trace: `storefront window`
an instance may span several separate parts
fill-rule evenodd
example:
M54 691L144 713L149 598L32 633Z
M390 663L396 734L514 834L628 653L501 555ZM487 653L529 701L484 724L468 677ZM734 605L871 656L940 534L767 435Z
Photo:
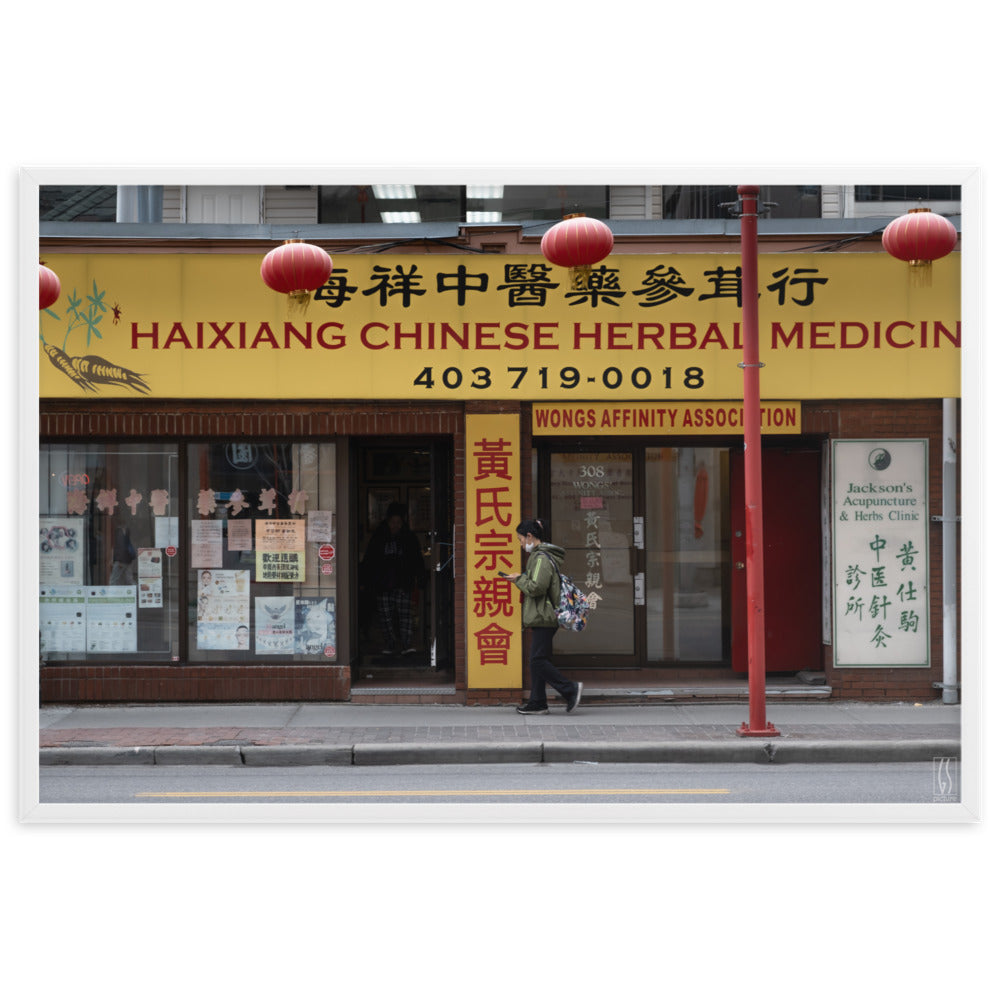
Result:
M190 555L188 563L188 658L196 662L224 662L329 661L336 656L336 570L335 444L329 443L234 442L191 446L188 450L188 491L190 495Z
M40 450L39 529L40 610L40 654L43 661L137 659L155 661L178 659L179 556L178 551L178 452L175 446L143 443L42 445Z
M721 662L724 656L723 644L724 624L728 621L727 578L729 564L728 519L728 452L724 449L695 447L691 448L647 448L645 455L646 483L646 607L648 659L652 662Z

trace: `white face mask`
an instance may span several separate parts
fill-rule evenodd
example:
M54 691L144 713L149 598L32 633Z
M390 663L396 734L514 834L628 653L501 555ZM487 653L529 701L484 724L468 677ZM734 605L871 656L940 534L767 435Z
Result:
M533 551L536 547L537 543L530 542L526 542L524 547L525 551L529 553Z

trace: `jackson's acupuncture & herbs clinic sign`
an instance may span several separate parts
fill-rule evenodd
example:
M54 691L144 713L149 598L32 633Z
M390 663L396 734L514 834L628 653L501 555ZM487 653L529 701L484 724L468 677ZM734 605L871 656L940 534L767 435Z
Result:
M922 439L900 440L837 440L833 442L834 628L834 667L929 667L929 553L927 465L928 443Z

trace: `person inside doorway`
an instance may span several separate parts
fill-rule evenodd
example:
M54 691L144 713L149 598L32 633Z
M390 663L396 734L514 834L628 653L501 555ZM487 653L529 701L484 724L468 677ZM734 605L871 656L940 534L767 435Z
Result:
M386 516L374 533L367 547L361 566L361 588L373 594L383 637L383 655L392 655L398 652L406 656L416 652L413 642L413 620L414 592L424 584L425 569L418 539L406 524L406 508L402 503L392 503L388 508Z

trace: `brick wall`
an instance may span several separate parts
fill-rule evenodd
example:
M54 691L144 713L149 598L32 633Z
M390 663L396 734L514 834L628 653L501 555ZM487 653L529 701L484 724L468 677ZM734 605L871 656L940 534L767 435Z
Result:
M91 400L44 401L40 410L40 435L42 440L65 437L103 439L134 438L138 439L287 438L332 437L346 435L462 435L464 410L461 404L426 405L401 403L340 404L297 402L273 411L262 410L257 403L174 400L157 401L155 407L127 400L105 400L98 409ZM254 412L240 408L252 404Z
M519 703L525 699L529 685L525 684L524 689L471 689L467 691L465 700L467 705L484 706L508 706Z
M344 701L350 693L350 668L346 666L302 665L285 666L257 665L82 665L49 664L42 667L40 674L40 702L56 704L86 702L134 702Z

